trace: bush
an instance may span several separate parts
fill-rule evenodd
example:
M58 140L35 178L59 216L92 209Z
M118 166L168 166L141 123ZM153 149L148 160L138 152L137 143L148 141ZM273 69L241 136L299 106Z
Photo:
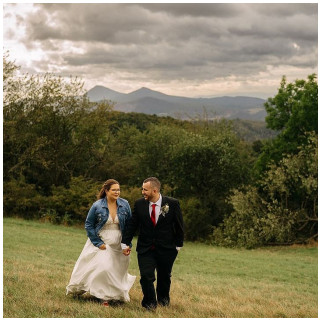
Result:
M259 194L257 188L251 187L246 192L236 191L229 201L233 204L234 211L220 226L214 229L212 238L214 243L218 245L228 246L245 247L249 249L273 243L288 243L295 239L292 227L297 217L297 212L293 212L287 209L279 207L277 201L270 203L266 202Z
M200 199L195 197L184 199L180 201L181 208L183 215L185 231L185 236L186 240L194 241L195 240L202 240L206 239L211 230L210 212L209 212L203 207Z
M125 199L128 201L131 208L132 210L136 200L142 197L141 188L142 187L135 187L121 186L121 192L120 197Z
M62 186L57 187L53 186L52 191L52 196L47 197L45 208L45 218L51 219L50 217L53 215L55 223L62 223L66 225L70 225L76 223L84 223L88 212L92 204L96 199L97 194L100 190L101 184L83 177L72 177L69 188L66 188Z
M236 190L230 198L230 202L233 207L233 213L219 227L214 229L213 240L216 244L232 246L240 246L251 248L268 244L286 244L306 242L313 239L317 239L318 209L318 196L317 137L315 133L308 133L309 144L299 147L299 154L286 156L278 165L270 165L263 179L259 181L258 187L250 187L245 191Z
M41 211L45 202L45 197L41 196L36 188L34 184L28 184L22 181L18 181L12 179L12 180L4 182L3 187L3 210L4 216L18 216L27 219L38 219L41 215Z
M52 186L52 195L43 197L34 185L25 183L20 181L12 180L4 183L4 216L17 216L28 219L39 219L43 221L48 221L53 223L69 225L76 223L84 223L88 211L95 200L101 184L81 177L72 177L69 188Z

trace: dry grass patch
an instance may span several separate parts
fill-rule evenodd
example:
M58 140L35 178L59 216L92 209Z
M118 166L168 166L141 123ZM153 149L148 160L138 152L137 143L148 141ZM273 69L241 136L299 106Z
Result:
M132 253L129 272L138 277L130 292L131 302L106 308L93 300L82 300L65 295L65 288L69 280L74 264L80 253L86 240L84 229L73 228L13 219L4 219L4 256L3 313L4 317L23 318L182 318L302 318L318 318L318 303L317 270L318 264L317 247L272 248L255 250L246 250L219 248L188 242L178 255L173 270L171 300L171 307L160 307L154 312L145 311L141 306L142 295L139 280L139 273L136 254ZM15 235L15 241L10 240Z

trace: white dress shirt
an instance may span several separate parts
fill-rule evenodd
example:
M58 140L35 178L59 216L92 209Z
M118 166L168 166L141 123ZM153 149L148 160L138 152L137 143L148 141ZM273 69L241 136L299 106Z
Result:
M162 199L162 195L160 193L160 196L157 202L149 202L149 211L150 217L151 219L152 208L152 204L156 204L155 208L155 212L156 224L158 220L160 215ZM122 249L126 249L128 246L125 244L121 243L121 247ZM177 251L178 251L182 248L180 247L176 247Z
M157 202L153 203L155 202L149 202L149 210L150 216L151 218L152 208L152 204L156 204L155 210L156 220L156 224L158 220L160 215L162 199L162 195L160 193L160 196ZM176 247L177 251L178 251L182 248L180 247Z
M149 202L149 210L150 216L151 218L152 209L152 205L154 204L156 205L155 210L155 218L156 224L159 218L160 214L162 199L161 193L160 196L157 202L153 203L155 202Z

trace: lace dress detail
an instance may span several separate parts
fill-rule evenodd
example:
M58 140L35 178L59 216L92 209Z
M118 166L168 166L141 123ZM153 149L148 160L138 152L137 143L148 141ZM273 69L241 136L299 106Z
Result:
M104 242L106 246L106 250L101 250L93 245L89 239L88 239L76 263L69 283L67 287L67 294L73 293L77 294L86 292L91 295L103 300L113 300L130 301L129 292L135 280L136 276L128 274L128 269L130 257L122 255L121 242L121 232L119 224L118 215L113 222L110 214L108 220L99 232L99 236Z
M112 218L110 214L109 217L107 221L100 231L99 234L105 230L120 230L119 221L118 217L116 214L114 221Z

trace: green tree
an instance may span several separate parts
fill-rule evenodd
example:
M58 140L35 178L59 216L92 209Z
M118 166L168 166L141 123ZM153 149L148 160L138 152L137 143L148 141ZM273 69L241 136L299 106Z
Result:
M22 179L27 183L34 184L38 190L44 194L50 194L51 186L68 185L73 175L80 175L89 176L100 162L104 161L105 147L107 138L107 128L106 115L113 107L105 103L96 104L90 103L83 90L83 82L76 78L65 79L49 74L42 76L18 75L18 67L8 60L8 55L3 57L4 63L4 98L3 105L4 127L4 179L7 181L11 179Z
M113 142L109 147L110 151L106 158L106 165L109 177L113 177L122 184L125 184L131 186L136 186L142 184L142 177L139 178L140 165L137 160L138 156L139 144L141 140L143 133L138 130L135 125L124 124L115 131L112 136Z
M259 182L256 187L249 186L245 191L236 190L230 198L233 209L233 213L225 219L222 225L214 230L213 236L215 243L224 245L237 246L243 246L249 248L271 244L288 244L306 242L317 238L318 212L318 146L317 135L311 132L307 138L308 143L299 147L297 154L288 155L280 161L278 165L270 165L265 175Z
M172 160L177 149L184 145L189 137L187 131L176 127L159 124L160 125L150 125L138 138L136 146L137 146L135 153L135 161L137 165L137 171L136 182L140 185L144 178L150 176L157 176L163 184L167 184L173 187L176 185L175 176L172 175Z
M317 113L318 101L318 87L315 74L313 74L308 76L308 80L297 80L293 83L287 84L286 77L283 77L281 83L278 93L275 97L269 98L265 105L266 110L268 114L266 118L267 127L268 127L274 130L278 130L282 131L282 134L289 137L298 137L306 132L313 131L317 132L317 119L318 111Z
M278 92L275 97L269 98L265 105L267 113L266 122L268 128L280 131L280 134L274 139L265 144L262 154L257 162L256 166L259 174L263 173L267 166L272 161L279 162L285 154L294 154L298 152L298 147L307 143L308 136L306 133L313 131L318 133L318 87L315 74L308 75L308 80L297 80L292 83L287 83L286 77L283 77Z
M207 220L211 226L216 225L222 221L224 217L230 215L230 207L225 200L232 189L240 186L250 181L250 158L244 150L247 150L247 146L241 143L234 133L224 125L217 124L204 129L203 133L189 133L183 144L179 145L173 154L171 169L171 174L175 187L175 194L179 197L198 197L201 201L202 207L208 216Z

